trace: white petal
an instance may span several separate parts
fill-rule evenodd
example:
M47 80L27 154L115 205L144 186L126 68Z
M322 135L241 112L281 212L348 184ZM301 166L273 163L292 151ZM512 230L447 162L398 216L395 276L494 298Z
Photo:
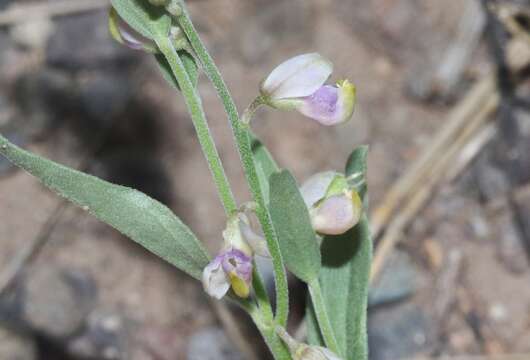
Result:
M332 171L327 171L325 172L318 173L312 176L304 182L300 189L301 194L308 208L310 208L316 203L324 197L326 193L329 186L335 177L335 176L340 175L336 172Z
M222 268L221 263L218 259L214 259L211 263L206 266L203 271L202 282L204 289L210 296L220 299L227 293L230 287L229 280Z
M314 93L318 88L322 86L332 73L333 69L332 63L317 53L310 53L297 56L290 59L277 66L263 82L261 88L262 92L269 95L273 99L295 98L308 96Z

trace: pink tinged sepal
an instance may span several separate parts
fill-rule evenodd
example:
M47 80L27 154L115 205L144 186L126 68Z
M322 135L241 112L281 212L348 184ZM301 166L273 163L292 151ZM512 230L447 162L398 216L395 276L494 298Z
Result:
M159 53L156 43L152 40L147 38L136 31L130 26L120 17L115 9L112 7L109 11L109 31L112 37L118 42L134 50L139 50L154 53Z
M310 53L297 56L290 59L277 66L261 84L261 91L262 95L274 101L286 99L294 99L309 96L314 93L324 84L331 74L333 70L332 63L317 53Z

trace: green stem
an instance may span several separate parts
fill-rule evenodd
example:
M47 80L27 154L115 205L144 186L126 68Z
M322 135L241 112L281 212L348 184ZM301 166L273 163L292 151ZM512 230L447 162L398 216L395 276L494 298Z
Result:
M261 190L251 148L250 134L239 118L237 109L220 73L200 38L189 17L182 1L183 13L176 18L198 56L207 75L212 82L223 104L228 115L246 176L253 198L257 205L256 214L261 224L272 258L275 278L277 311L276 312L276 320L280 325L285 326L288 315L288 295L287 278L279 246L277 235L271 221L270 215Z
M237 211L237 205L233 195L213 139L209 129L199 94L193 85L186 71L184 66L169 38L160 38L155 40L159 48L166 58L177 80L180 87L197 133L198 138L204 154L206 158L220 197L226 213L229 215Z
M290 352L279 336L276 334L275 327L274 323L264 320L259 312L255 311L250 311L249 313L261 334L265 341L269 349L273 355L275 360L292 360Z
M313 306L322 336L326 345L329 349L337 354L341 354L340 353L338 345L331 322L328 315L325 303L318 278L309 283L308 286Z
M253 116L259 107L265 104L263 96L259 95L246 109L241 117L241 122L245 125L249 125L253 117Z

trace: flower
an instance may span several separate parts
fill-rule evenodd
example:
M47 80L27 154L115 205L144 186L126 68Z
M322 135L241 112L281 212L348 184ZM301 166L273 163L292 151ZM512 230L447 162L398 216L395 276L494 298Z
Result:
M294 360L341 360L341 358L337 355L328 349L323 347L318 346L314 346L302 345L299 349L294 356Z
M355 86L347 80L339 81L335 86L329 85L324 85L334 69L332 63L317 53L310 53L297 56L288 60L276 67L262 83L260 88L263 102L277 109L288 110L294 109L323 125L333 125L342 123L351 119L354 110L355 100Z
M135 30L126 22L122 19L114 8L111 8L109 12L109 32L114 39L120 43L134 50L141 50L153 53L158 53L158 48L155 42L139 33Z
M247 298L250 294L250 289L252 281L253 261L254 254L262 256L270 256L264 238L254 232L247 217L244 213L238 213L228 219L226 228L223 232L223 236L225 244L223 249L203 270L202 282L205 290L210 296L221 299L231 287L235 294L242 298Z
M332 171L328 171L313 175L304 183L300 189L303 198L309 210L310 215L313 227L316 232L323 235L338 235L344 233L353 227L359 222L362 212L362 201L356 190L350 186L344 175Z
M250 293L250 286L252 279L252 258L242 251L235 249L224 250L210 262L205 268L203 272L202 281L205 290L210 296L220 299L228 292L231 286L238 297L247 298Z

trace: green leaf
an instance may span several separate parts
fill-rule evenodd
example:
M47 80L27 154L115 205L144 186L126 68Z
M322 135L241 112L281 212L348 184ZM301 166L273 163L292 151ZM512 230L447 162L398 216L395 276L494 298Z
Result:
M198 70L198 66L195 60L192 55L185 50L181 50L177 52L184 65L184 66L189 77L195 87L197 86L199 73ZM180 87L171 69L170 65L167 60L163 54L156 54L155 58L158 64L162 74L165 80L172 86L176 89L180 91Z
M154 40L157 35L168 36L171 23L171 19L163 7L157 7L150 4L145 0L111 0L111 3L122 19L128 23L132 28L147 38Z
M280 248L283 259L288 269L296 276L305 282L309 282L318 277L321 265L320 253L315 233L312 227L310 217L306 206L300 193L295 178L286 170L272 174L270 178L270 212L272 221L275 229L278 235Z
M272 174L279 171L279 169L271 154L258 138L251 134L251 147L258 177L259 183L261 189L266 203L269 204L269 179Z
M200 279L203 268L207 265L209 258L207 253L189 228L178 219L166 206L136 190L112 184L97 178L66 167L23 150L10 143L0 135L0 153L12 162L40 180L46 186L65 198L74 203L160 257L195 278Z
M372 250L372 244L368 220L364 217L355 228L340 236L329 236L325 237L321 247L323 262L320 277L320 282L328 313L341 353L346 354L346 359L357 360L366 360L368 355L367 332L366 322L367 318L367 309L368 289Z
M367 184L366 180L367 172L367 157L369 149L367 145L363 145L356 148L351 154L348 159L346 166L345 173L347 177L349 177L355 174L361 174L353 178L353 182L358 184L357 189L361 199L365 200L364 198L367 191Z

